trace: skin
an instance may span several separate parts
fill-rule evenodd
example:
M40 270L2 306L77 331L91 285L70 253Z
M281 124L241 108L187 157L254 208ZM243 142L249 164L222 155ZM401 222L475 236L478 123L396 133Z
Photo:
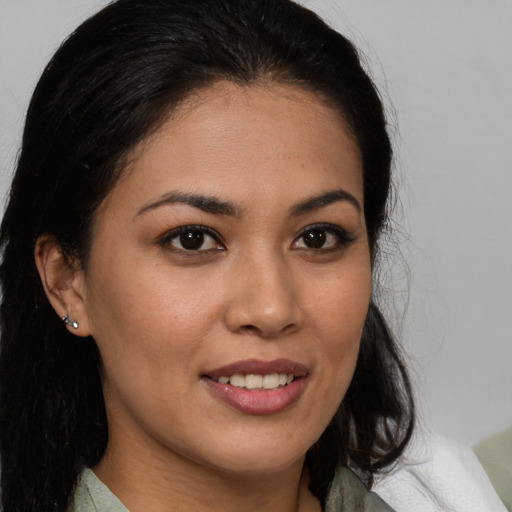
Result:
M104 367L103 380L109 427L107 452L94 471L132 512L167 510L170 502L177 511L321 510L318 502L307 490L308 476L303 467L305 453L323 432L343 398L353 374L371 291L371 268L363 207L362 165L358 148L337 111L317 96L290 86L271 84L243 87L223 82L195 94L173 112L168 121L136 150L123 177L99 207L95 219L92 244L86 270L68 264L52 239L41 237L35 256L48 295L58 314L80 321L75 335L95 337ZM268 361L285 357L307 367L306 385L296 402L275 414L247 414L228 405L212 393L201 377L210 370L248 357ZM175 193L208 196L230 204L233 212L211 213L189 204L161 200ZM200 250L185 251L173 229L193 225L207 226L215 235L206 234ZM303 228L320 223L329 224L316 229L326 236L322 246L311 248L305 243ZM349 194L301 210L297 207L312 198L340 189Z

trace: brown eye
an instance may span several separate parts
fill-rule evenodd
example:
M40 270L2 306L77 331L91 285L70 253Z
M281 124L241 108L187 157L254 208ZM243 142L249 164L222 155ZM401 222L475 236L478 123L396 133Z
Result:
M179 234L179 243L183 249L188 250L199 250L203 245L205 240L205 236L203 232L197 231L190 231Z
M316 249L322 248L326 242L327 235L325 230L317 229L312 229L305 233L302 237L305 246L309 248Z
M216 250L224 250L224 246L218 241L220 237L210 229L202 226L183 226L168 233L160 242L161 245L171 250L191 252L198 252Z
M351 243L353 239L344 229L339 226L328 224L320 224L307 227L301 232L293 244L294 249L304 249L316 251L341 249Z

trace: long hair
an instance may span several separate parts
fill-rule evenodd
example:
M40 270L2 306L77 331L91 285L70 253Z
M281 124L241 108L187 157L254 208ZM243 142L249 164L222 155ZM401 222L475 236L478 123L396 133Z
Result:
M101 459L109 436L99 370L99 355L92 337L80 342L62 326L46 299L32 256L37 238L44 233L51 234L68 257L77 259L86 267L94 212L122 174L128 151L160 126L172 109L193 92L225 79L245 86L262 80L293 85L318 94L344 117L363 157L365 217L373 262L377 254L379 235L386 221L386 205L389 192L392 154L382 104L351 43L310 11L289 0L117 0L81 25L63 44L47 66L35 90L27 114L21 152L1 228L0 244L3 254L0 270L2 288L0 370L0 447L2 466L2 499L4 511L64 511L82 467L94 465ZM307 455L312 491L323 502L338 463L349 465L370 485L374 474L398 458L411 434L414 415L410 384L397 347L377 307L372 302L366 320L359 357L353 381L331 424Z

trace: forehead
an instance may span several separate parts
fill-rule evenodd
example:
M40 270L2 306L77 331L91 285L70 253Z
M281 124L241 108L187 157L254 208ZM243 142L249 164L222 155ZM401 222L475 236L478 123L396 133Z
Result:
M359 150L342 115L321 96L292 86L277 84L261 84L241 86L228 82L221 82L191 95L174 110L160 128L138 146L132 156L123 178L116 188L124 188L132 181L133 189L142 200L142 195L152 196L167 189L210 194L218 196L230 195L241 199L249 192L252 197L268 198L270 192L277 187L285 194L304 195L309 187L311 194L334 188L347 188L362 201L362 168Z

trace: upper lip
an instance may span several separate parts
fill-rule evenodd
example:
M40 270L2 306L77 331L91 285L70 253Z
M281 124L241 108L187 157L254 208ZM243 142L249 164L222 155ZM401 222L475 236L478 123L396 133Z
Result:
M213 379L217 379L224 376L229 376L237 374L245 374L266 375L276 373L281 373L292 374L296 377L306 376L308 372L306 367L300 363L285 359L276 359L271 361L267 361L256 359L246 359L227 364L221 367L210 370L203 374Z

